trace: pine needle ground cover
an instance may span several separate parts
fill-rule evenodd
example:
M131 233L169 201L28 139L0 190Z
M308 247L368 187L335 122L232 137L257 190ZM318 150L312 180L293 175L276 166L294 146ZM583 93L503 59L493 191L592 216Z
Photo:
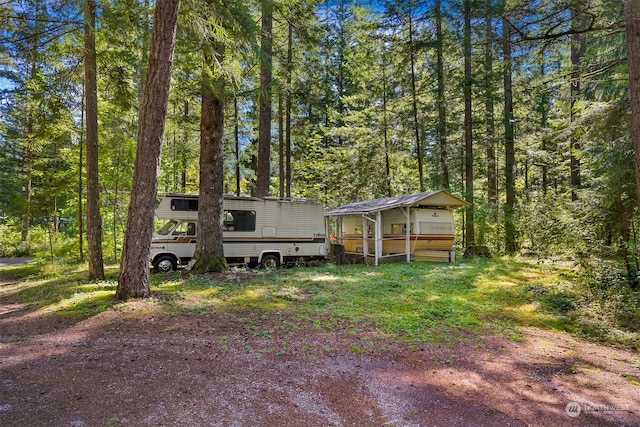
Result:
M495 333L513 339L519 339L521 327L532 326L571 333L591 339L636 349L640 347L640 297L638 292L614 287L609 290L590 286L587 280L569 264L505 258L465 261L455 264L401 263L378 266L324 264L320 267L283 269L276 271L241 271L213 275L190 275L183 272L152 276L154 296L144 303L145 312L156 311L174 315L183 313L272 315L276 314L285 318L291 327L326 331L345 330L383 340L399 340L409 342L466 340L487 333ZM107 310L133 310L130 302L121 303L114 299L117 276L116 266L107 269L107 278L104 282L87 283L84 269L42 264L2 268L1 275L6 283L0 290L2 300L23 304L25 308L68 317L88 317Z

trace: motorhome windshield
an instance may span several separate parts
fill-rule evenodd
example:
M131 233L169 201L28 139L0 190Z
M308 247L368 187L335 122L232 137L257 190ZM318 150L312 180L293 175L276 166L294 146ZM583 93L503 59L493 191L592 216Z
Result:
M157 232L158 235L168 235L171 231L176 226L177 222L178 221L170 220L161 227Z

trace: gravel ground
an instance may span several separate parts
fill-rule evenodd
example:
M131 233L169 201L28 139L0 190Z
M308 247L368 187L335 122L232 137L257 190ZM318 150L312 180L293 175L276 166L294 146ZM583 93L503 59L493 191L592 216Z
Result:
M29 309L0 295L0 425L5 426L338 426L589 426L640 425L640 354L587 343L563 334L526 328L523 341L513 341L491 335L460 337L456 344L428 343L404 344L392 338L314 329L284 314L243 312L201 315L163 315L154 300L130 302L88 319L69 319Z

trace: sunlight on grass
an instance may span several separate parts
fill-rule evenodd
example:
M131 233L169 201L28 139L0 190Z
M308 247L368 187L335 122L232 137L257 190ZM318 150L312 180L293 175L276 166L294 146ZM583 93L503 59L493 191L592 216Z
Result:
M56 312L59 314L69 316L87 316L99 313L111 306L114 298L114 290L110 289L108 290L99 290L91 292L82 292L74 294L71 297L63 299L56 303L48 305L45 310L47 312Z
M336 276L332 275L320 275L313 277L312 281L323 282L335 282L339 280L340 280L340 278Z
M184 289L184 281L169 281L158 285L152 285L152 289L159 292L171 294L176 294L180 291Z
M276 312L296 321L297 327L308 327L330 333L345 332L376 337L394 337L408 341L421 341L467 339L486 330L515 340L523 337L518 328L529 326L580 333L601 340L628 343L638 342L638 332L632 328L640 322L627 311L623 315L593 300L578 274L569 266L515 258L463 260L456 265L421 263L397 263L378 266L325 264L318 267L284 269L268 272L260 271L231 273L223 279L202 275L185 275L180 272L151 276L151 290L156 297L139 303L119 302L114 299L118 269L109 268L106 282L88 283L86 266L25 266L3 270L3 276L17 282L0 287L0 296L32 309L65 316L91 316L110 309L135 315L162 312L174 315L186 312L198 314L245 311L258 314Z
M532 313L538 311L540 308L539 304L533 304L529 303L531 304L524 304L520 306L515 308L516 311L527 314L528 313Z

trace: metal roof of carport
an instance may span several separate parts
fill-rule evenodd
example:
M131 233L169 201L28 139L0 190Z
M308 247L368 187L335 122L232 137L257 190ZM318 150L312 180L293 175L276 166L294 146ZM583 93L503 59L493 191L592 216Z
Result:
M325 212L325 216L355 215L360 214L367 214L401 207L430 206L450 208L456 208L469 206L469 203L451 194L444 190L438 190L410 195L397 196L357 202L351 203Z

